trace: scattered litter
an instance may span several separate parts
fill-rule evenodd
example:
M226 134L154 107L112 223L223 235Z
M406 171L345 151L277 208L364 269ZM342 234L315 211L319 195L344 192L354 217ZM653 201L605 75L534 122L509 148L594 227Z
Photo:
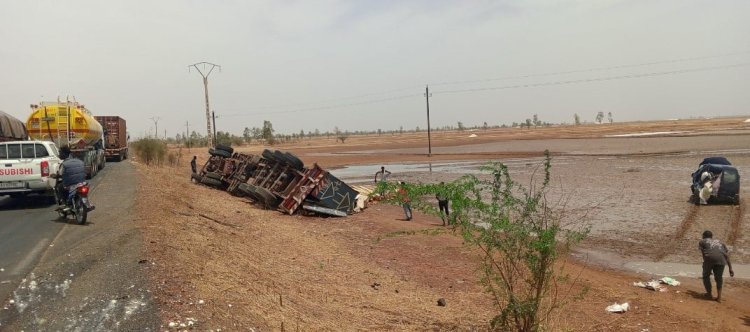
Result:
M474 138L478 136L476 134L472 134L468 136L471 138Z
M666 284L672 286L679 286L680 284L680 282L670 277L664 277L658 281L662 282L660 283Z
M9 304L14 304L15 302L12 298L10 301L9 299Z
M750 119L747 119L743 122L747 123L750 123Z
M198 304L202 304L201 305L205 303L205 301L204 300L200 300L199 299Z
M168 326L171 328L173 328L177 326L178 324L174 322L169 322Z
M650 280L652 281L644 282L634 282L633 284L634 286L662 292L666 291L666 288L660 285L660 282L656 280Z
M440 298L439 300L438 298L437 305L440 306L446 306L446 304L447 304L445 299L444 298Z
M606 311L614 313L623 313L629 310L629 303L626 302L621 304L615 303L607 307L606 306Z
M0 268L0 272L4 272L4 268Z

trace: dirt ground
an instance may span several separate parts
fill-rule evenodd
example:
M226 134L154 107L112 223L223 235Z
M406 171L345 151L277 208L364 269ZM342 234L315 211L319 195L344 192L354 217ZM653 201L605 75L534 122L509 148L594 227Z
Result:
M689 175L704 156L724 154L746 175L750 169L750 126L745 117L521 129L432 133L432 156L428 157L426 133L347 138L345 145L327 137L273 147L295 153L307 164L317 163L328 170L349 165L374 165L475 160L494 160L507 162L515 179L528 182L545 148L553 152L553 187L548 196L565 210L570 222L591 226L591 234L565 263L573 278L564 285L574 293L586 289L583 298L574 298L545 325L554 331L741 331L750 328L750 274L740 275L750 261L747 204L697 207L687 202ZM416 213L413 222L403 222L401 208L377 203L360 213L344 218L291 216L260 208L245 199L189 182L188 156L195 154L201 162L208 158L205 149L184 150L181 166L147 167L138 163L139 185L137 201L138 221L147 243L150 274L166 330L171 323L199 330L227 331L274 330L487 330L489 321L499 310L479 283L477 252L464 245L460 236L441 226L439 218ZM705 228L730 245L737 278L726 278L723 302L702 300L703 287L699 278L697 239ZM461 172L430 172L421 170L393 174L392 180L428 182L447 181L461 176ZM672 275L683 283L660 293L634 287L632 283L664 275ZM604 307L614 303L630 302L631 310L623 314L606 313ZM258 154L265 147L253 144L240 150ZM445 307L436 305L441 297L448 301ZM670 274L653 272L674 269ZM647 135L613 137L638 133Z

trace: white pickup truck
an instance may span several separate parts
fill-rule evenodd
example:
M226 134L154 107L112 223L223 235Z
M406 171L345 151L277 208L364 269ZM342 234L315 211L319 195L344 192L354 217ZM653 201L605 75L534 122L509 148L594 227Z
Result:
M53 142L43 141L9 141L0 143L0 196L7 195L14 197L20 197L33 193L47 195L53 195L52 187L54 180L50 181L50 174L55 174L61 162L57 147Z

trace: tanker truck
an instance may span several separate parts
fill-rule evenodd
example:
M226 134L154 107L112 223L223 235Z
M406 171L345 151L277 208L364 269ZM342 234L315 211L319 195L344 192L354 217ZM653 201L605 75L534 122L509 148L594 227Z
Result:
M85 165L88 179L94 177L105 165L105 154L103 146L103 130L101 125L84 105L74 101L53 101L30 105L32 112L27 121L26 125L29 137L33 140L52 141L59 147L67 145L71 148L72 155L82 160Z

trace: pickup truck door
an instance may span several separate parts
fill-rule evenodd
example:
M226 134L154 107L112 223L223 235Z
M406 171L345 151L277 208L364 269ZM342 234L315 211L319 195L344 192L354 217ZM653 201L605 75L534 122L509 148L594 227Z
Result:
M8 189L23 188L26 181L40 180L41 176L41 161L35 159L35 143L32 142L28 143L16 143L0 144L0 189Z

